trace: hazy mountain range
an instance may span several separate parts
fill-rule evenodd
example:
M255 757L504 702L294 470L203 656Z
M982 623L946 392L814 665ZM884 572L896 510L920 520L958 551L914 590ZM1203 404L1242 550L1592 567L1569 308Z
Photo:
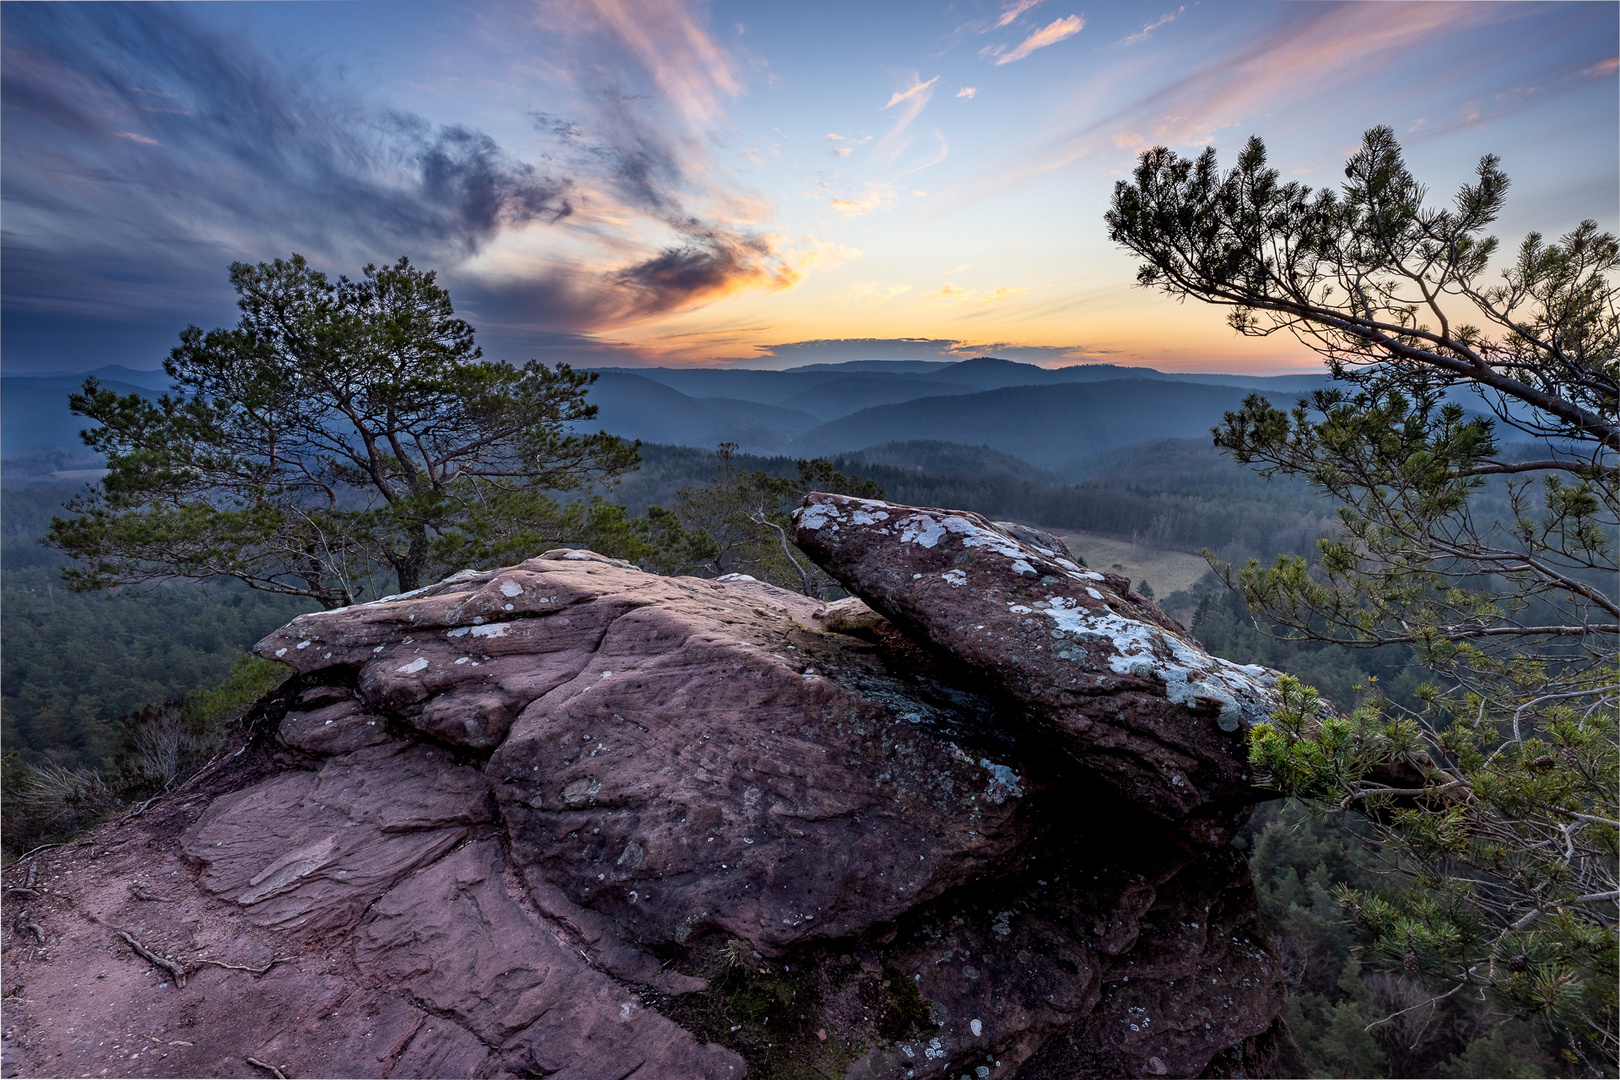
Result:
M753 453L810 456L853 451L898 441L936 440L991 448L1064 476L1093 454L1153 439L1202 436L1254 389L1285 402L1329 382L1325 374L1269 377L1163 373L1152 369L1097 365L1052 369L987 357L957 362L873 361L814 365L781 371L673 368L601 369L589 398L600 407L595 427L646 442L707 448L728 440ZM153 396L168 385L164 373L111 366L78 375L16 375L0 379L0 451L7 457L54 447L84 457L77 434L86 422L68 412L67 397L90 374L115 391Z
M1080 459L1117 447L1159 438L1202 436L1249 393L1260 389L1285 402L1330 382L1326 376L1171 375L1150 369L1092 365L1053 370L992 357L952 363L866 361L839 365L820 364L783 371L695 369L603 369L592 393L603 429L649 442L708 447L731 440L746 451L765 454L828 455L904 440L937 440L986 446L1064 475Z

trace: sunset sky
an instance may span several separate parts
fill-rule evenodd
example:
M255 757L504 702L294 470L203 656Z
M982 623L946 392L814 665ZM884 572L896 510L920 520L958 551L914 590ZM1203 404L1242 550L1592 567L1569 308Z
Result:
M1226 161L1251 133L1264 137L1280 170L1313 185L1334 185L1364 129L1394 125L1416 173L1444 200L1486 152L1499 154L1514 184L1498 233L1511 244L1531 228L1557 235L1590 216L1614 230L1620 213L1619 5L1612 3L1071 3L1066 0L770 4L624 0L463 3L397 1L156 5L4 4L2 19L3 366L7 372L158 366L182 327L234 322L226 264L300 253L336 274L403 255L439 271L490 357L606 365L723 363L781 367L822 360L990 355L1055 364L1102 360L1175 370L1286 371L1318 363L1292 340L1236 338L1215 311L1133 287L1133 260L1107 242L1102 216L1113 186L1153 144L1193 154L1211 142Z

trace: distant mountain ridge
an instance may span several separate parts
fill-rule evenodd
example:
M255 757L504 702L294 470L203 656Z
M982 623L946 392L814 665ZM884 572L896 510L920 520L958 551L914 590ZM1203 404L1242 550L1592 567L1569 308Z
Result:
M0 455L11 456L26 448L47 447L66 447L78 456L90 454L78 436L81 430L94 425L85 418L73 415L68 407L68 395L80 390L87 375L7 376L0 378ZM123 395L135 393L154 399L159 393L150 387L114 378L108 372L115 369L104 369L97 375L103 386Z
M807 452L822 455L896 441L946 438L955 442L984 445L1064 476L1076 462L1113 448L1153 439L1200 436L1221 421L1224 412L1237 409L1250 390L1237 387L1142 380L1118 380L1105 382L1006 387L972 394L925 398L862 410L807 431L796 441Z
M645 441L704 447L728 440L750 453L826 456L906 440L934 440L985 446L1065 477L1079 463L1112 449L1150 439L1202 437L1249 394L1259 389L1284 402L1332 382L1327 376L1172 375L1149 369L1096 364L1052 370L990 357L934 365L907 361L874 361L770 371L725 369L601 368L591 399L600 406L596 424L609 432Z
M1102 364L1084 364L1055 369L992 357L978 357L966 360L941 362L901 361L856 361L839 364L815 364L775 371L729 368L598 368L593 370L630 374L657 381L694 396L724 396L781 405L833 376L850 381L885 379L892 385L934 383L985 391L1023 385L1041 385L1133 379L1234 386L1285 393L1309 392L1332 382L1326 374L1259 376L1230 373L1165 373L1152 368Z
M960 361L860 361L773 371L708 368L601 368L588 400L600 410L595 421L581 426L647 442L708 448L731 441L749 453L801 456L847 453L895 441L934 440L987 447L1063 476L1078 462L1117 447L1155 438L1200 437L1256 388L1283 402L1331 382L1326 376L1185 375L1111 365L1079 365L1055 370L989 356ZM165 374L110 365L84 374L6 375L0 384L0 448L8 457L28 448L65 447L83 455L78 433L88 422L69 413L66 397L92 375L117 392L155 396L169 385Z
M99 368L77 373L67 372L4 372L4 379L39 379L56 380L67 379L73 381L75 390L89 377L94 377L104 383L117 382L133 385L142 388L162 391L170 389L170 380L162 369L135 369L120 365L106 365Z

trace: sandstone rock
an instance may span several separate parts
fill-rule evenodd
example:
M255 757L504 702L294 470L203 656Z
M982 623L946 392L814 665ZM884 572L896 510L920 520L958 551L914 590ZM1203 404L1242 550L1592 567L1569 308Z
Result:
M253 924L287 930L337 930L351 927L371 903L405 874L444 855L469 835L468 826L490 821L491 809L486 782L477 770L453 762L447 750L395 743L334 757L317 773L293 771L217 800L185 837L181 850L205 866L201 886L240 905Z
M281 722L278 733L280 741L292 747L321 754L338 754L389 741L386 718L368 711L360 701L342 687L316 687L304 695L299 704L307 708L288 712Z
M1219 725L1265 706L1264 674L1209 659L1122 580L1081 570L1052 536L940 512L818 497L799 516L807 547L860 598L826 604L749 579L661 578L586 551L557 551L502 570L462 573L406 596L299 618L258 646L299 673L262 704L215 767L142 813L7 870L8 887L38 872L40 888L6 895L7 1075L262 1075L248 1055L293 1075L716 1078L783 1074L886 1078L1284 1074L1298 1062L1279 1020L1280 981L1240 858L1210 844L1244 812L1240 737ZM189 973L184 988L126 944L120 929Z
M486 767L521 872L604 914L637 942L676 943L718 926L772 953L804 938L855 934L937 894L1003 853L1020 837L1018 771L997 758L937 738L924 719L937 709L877 663L868 643L813 631L818 603L747 578L718 583L657 577L576 551L575 558L542 558L492 574L465 574L387 605L303 616L261 643L261 654L287 650L308 673L360 664L357 687L368 708L390 709L413 725L464 745L472 741L431 716L465 716L496 696L520 715L504 729L482 722L481 732L509 731Z
M824 605L811 615L819 627L829 632L868 636L875 634L886 620L857 597L849 597Z
M375 904L355 940L358 966L461 1023L498 1052L506 1067L520 1074L554 1076L568 1080L608 1080L643 1070L646 1075L726 1079L743 1075L743 1061L733 1053L714 1046L700 1046L690 1034L644 1005L614 980L586 966L508 893L503 882L504 857L494 840L466 846L394 888Z
M812 493L795 509L796 542L839 581L901 629L997 691L1024 705L1035 722L1125 802L1156 815L1191 842L1212 846L1228 842L1257 798L1244 748L1243 730L1275 709L1274 672L1213 658L1122 580L1086 570L1057 549L1026 543L978 515Z

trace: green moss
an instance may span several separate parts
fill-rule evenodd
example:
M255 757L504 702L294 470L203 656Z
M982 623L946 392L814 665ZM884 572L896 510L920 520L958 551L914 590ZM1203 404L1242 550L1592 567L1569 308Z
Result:
M900 1042L915 1033L920 1034L933 1030L930 1005L921 998L916 982L893 967L885 967L883 971L885 990L882 1018L879 1023L879 1033L889 1042Z

